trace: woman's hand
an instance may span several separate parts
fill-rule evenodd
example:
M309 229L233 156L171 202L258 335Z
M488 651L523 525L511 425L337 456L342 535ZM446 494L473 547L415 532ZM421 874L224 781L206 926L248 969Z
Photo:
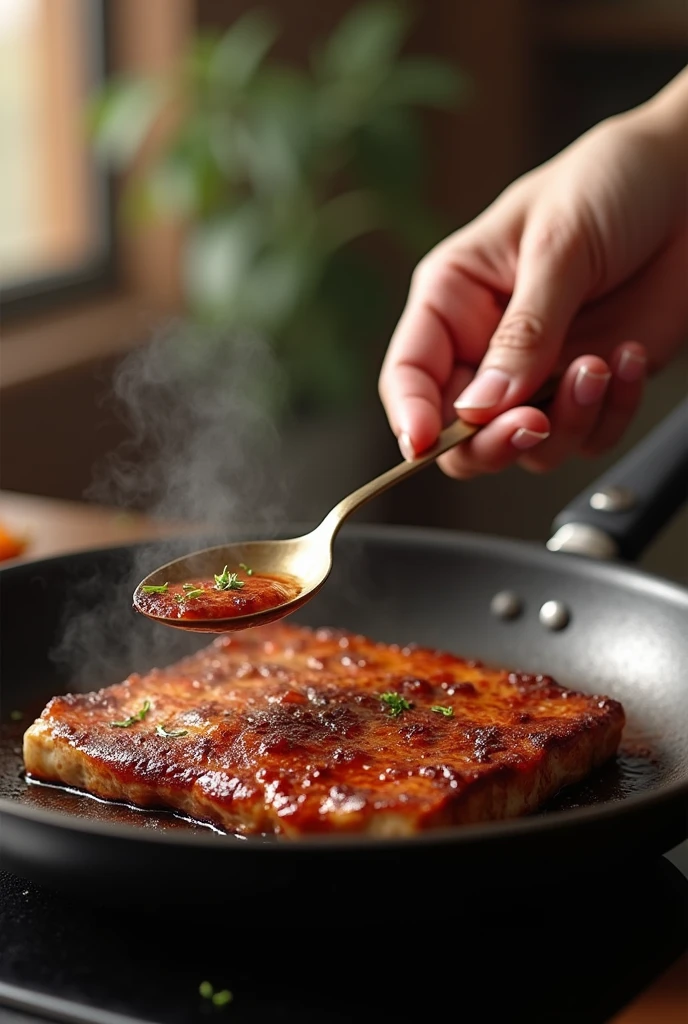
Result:
M688 149L688 74L684 73L644 107L599 124L556 157L512 184L481 216L434 248L416 268L406 305L387 352L380 376L380 394L403 455L409 459L433 444L441 428L457 415L469 422L488 425L471 439L443 456L438 463L450 476L465 478L502 469L514 462L536 472L551 470L572 455L596 455L618 442L639 404L646 374L666 364L686 338L688 319L688 233L686 223L686 156ZM562 375L548 414L527 405L528 398L553 374Z

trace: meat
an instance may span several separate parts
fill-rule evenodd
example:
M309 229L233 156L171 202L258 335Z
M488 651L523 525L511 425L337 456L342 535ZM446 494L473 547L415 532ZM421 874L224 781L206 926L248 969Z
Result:
M537 810L562 787L578 781L615 754L624 724L623 708L614 700L563 689L549 677L489 668L446 653L413 646L401 648L333 629L315 630L279 623L222 636L196 654L172 665L94 692L54 697L24 735L24 766L31 777L81 788L96 796L146 807L171 809L240 834L271 833L287 839L327 833L411 834L434 827L516 817Z

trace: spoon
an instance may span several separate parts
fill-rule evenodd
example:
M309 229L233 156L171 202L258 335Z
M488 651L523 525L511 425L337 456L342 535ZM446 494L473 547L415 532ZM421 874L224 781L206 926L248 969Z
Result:
M364 504L406 478L434 462L440 455L474 435L481 428L458 419L441 432L436 443L411 461L403 461L357 489L337 503L315 529L304 535L290 539L235 542L205 549L178 558L156 569L143 579L134 593L134 608L151 619L181 629L217 633L248 628L273 621L294 612L314 596L326 582L333 564L333 544L338 532L346 519ZM258 581L263 574L270 576L283 575L296 579L295 595L266 607L255 606L246 614L234 613L225 617L174 617L154 610L155 602L142 600L142 593L181 585L191 579L210 579L228 567L236 568L250 566ZM556 381L549 381L528 404L541 406L554 392ZM245 585L237 582L237 588Z
M404 461L355 490L336 504L315 529L304 535L290 539L236 542L204 549L178 558L154 570L141 581L134 594L134 607L147 617L174 627L204 632L222 632L247 628L274 620L294 612L319 591L326 581L332 568L334 540L345 520L365 503L381 494L389 488L435 461L440 455L475 434L479 427L458 420L440 433L436 443L412 461ZM284 575L294 577L301 583L296 596L275 606L245 614L233 614L225 618L176 618L154 613L142 606L139 596L145 588L151 589L204 577L212 579L225 565L234 568L242 564L250 566L253 574Z

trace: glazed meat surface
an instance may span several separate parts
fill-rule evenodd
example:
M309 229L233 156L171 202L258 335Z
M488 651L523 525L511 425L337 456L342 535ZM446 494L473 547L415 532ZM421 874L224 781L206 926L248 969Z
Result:
M171 809L239 834L271 833L286 838L342 832L405 835L440 826L509 818L535 811L562 787L578 781L616 753L624 723L623 708L613 699L565 690L550 678L488 668L447 653L412 646L401 648L329 628L316 630L280 623L225 635L185 660L94 692L54 697L24 735L24 761L29 776L80 788L96 796L141 806Z

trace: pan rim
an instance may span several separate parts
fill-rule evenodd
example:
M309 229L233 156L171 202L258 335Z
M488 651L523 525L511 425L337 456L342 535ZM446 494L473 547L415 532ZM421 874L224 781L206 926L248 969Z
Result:
M548 565L555 564L565 558L573 575L593 575L615 583L617 577L632 585L632 590L647 590L655 596L670 598L688 606L688 587L628 563L617 561L603 561L577 553L554 552L534 541L477 532L398 524L364 523L344 523L334 544L344 535L385 542L420 539L429 547L470 547L471 551L484 551L493 554L501 549L515 561ZM4 577L34 569L97 555L102 557L123 555L129 552L181 540L187 535L182 533L124 544L92 547L29 561L17 560L10 564L0 565L0 588ZM294 523L279 532L273 539L297 535L291 531L313 529L313 524ZM254 526L252 530L254 538L260 539L261 529ZM204 536L201 532L188 535L192 538Z
M56 811L19 805L0 797L0 821L4 815L44 825L52 825L58 829L94 835L101 838L176 846L230 850L232 855L244 851L269 856L285 856L284 850L296 855L326 850L334 854L353 849L369 852L402 849L411 846L452 846L475 845L485 841L513 839L525 835L559 832L567 826L579 830L610 818L617 822L622 818L634 817L643 807L688 802L688 780L679 780L654 791L596 805L510 819L436 828L410 835L385 837L351 833L269 841L250 836L239 836L237 843L220 846L223 837L201 827L198 832L169 833L143 829L127 824L85 820ZM688 823L683 837L688 838Z
M336 854L347 850L386 851L428 845L469 845L517 838L522 835L558 832L563 828L590 828L610 817L626 819L660 804L688 801L688 780L679 779L647 792L638 793L623 800L500 821L485 822L434 829L408 836L386 837L361 834L340 834L270 842L249 836L222 848L237 856L242 851L264 855L309 854L316 850ZM420 541L428 547L463 549L491 554L508 553L511 561L550 567L565 557L569 560L567 572L605 580L614 585L622 585L688 609L688 588L632 565L594 560L583 555L552 552L535 542L468 531L455 531L422 526L370 523L354 523L343 526L341 533L385 543ZM55 828L137 843L218 849L219 837L201 828L198 832L159 832L121 823L90 821L49 809L24 806L0 796L0 814ZM4 577L78 560L96 554L101 557L114 557L182 538L185 534L118 545L95 547L0 567L0 587ZM303 524L293 524L280 532L290 537L292 529L303 529Z

